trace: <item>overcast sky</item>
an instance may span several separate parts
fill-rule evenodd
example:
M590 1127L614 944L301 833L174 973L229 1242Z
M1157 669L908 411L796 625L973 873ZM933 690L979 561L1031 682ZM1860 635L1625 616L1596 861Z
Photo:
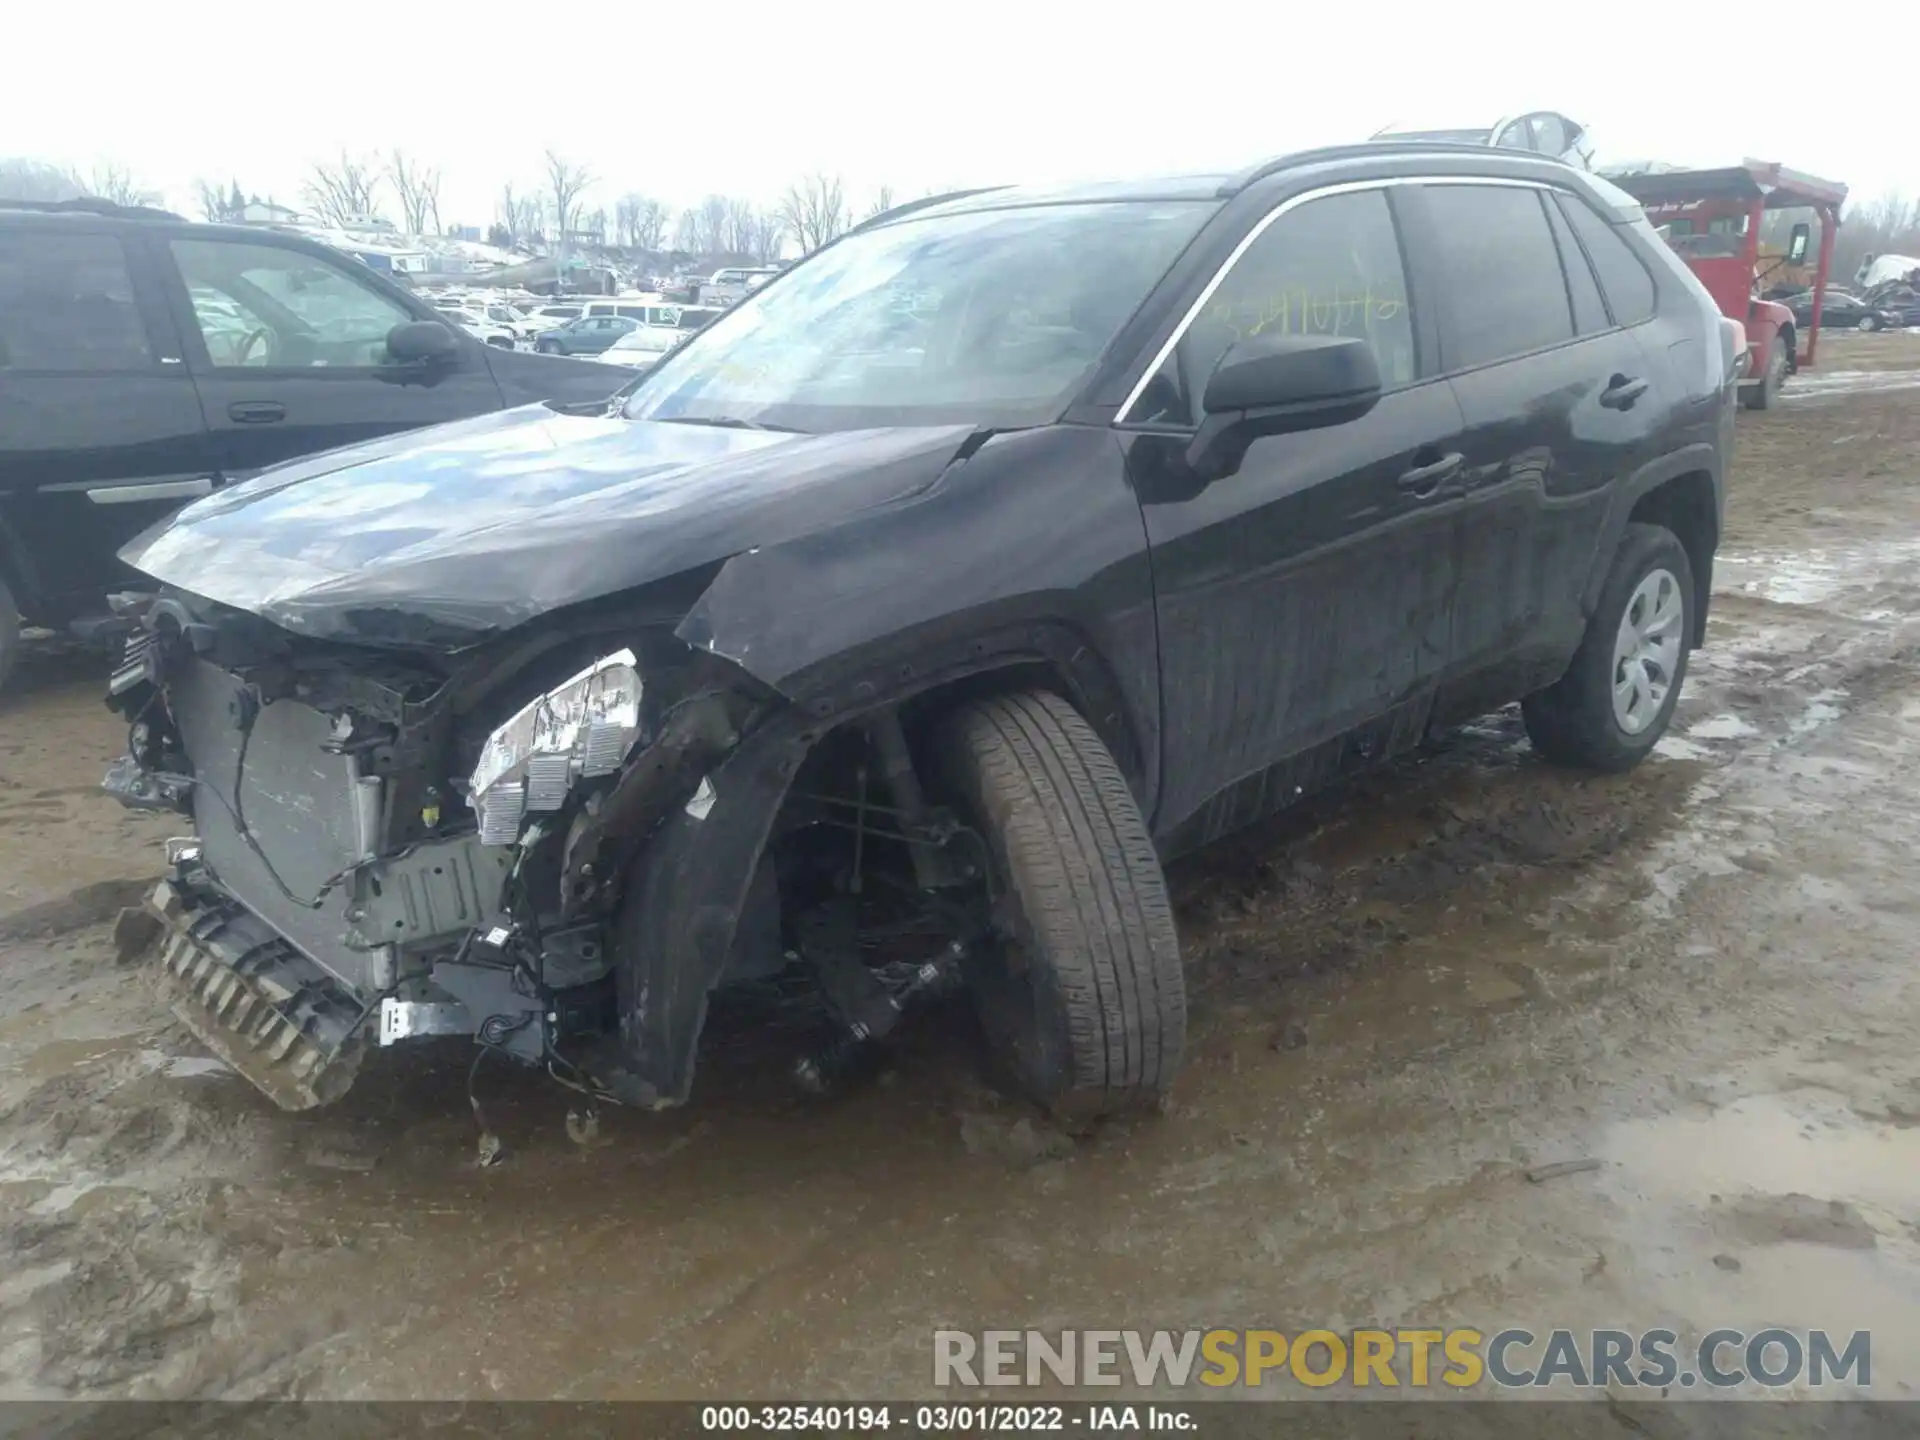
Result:
M200 176L297 205L309 162L339 153L404 150L442 168L441 216L446 223L490 224L503 181L535 185L548 146L588 166L598 178L590 206L636 190L681 207L712 191L772 202L790 178L815 169L844 174L856 209L884 182L901 198L960 185L1220 168L1295 148L1361 138L1387 125L1476 125L1522 109L1558 108L1589 126L1604 162L1634 157L1713 165L1756 155L1849 183L1857 199L1920 189L1920 131L1892 52L1838 45L1868 59L1863 74L1800 65L1815 47L1780 43L1761 3L1690 3L1246 4L1220 0L1124 0L1099 6L1036 0L931 0L885 6L837 0L681 5L410 0L342 5L178 0L80 6L23 0L6 20L8 60L0 87L0 150L86 168L113 159L189 213ZM1783 25L1812 31L1815 11L1780 6ZM1773 98L1754 88L1760 70L1787 77Z

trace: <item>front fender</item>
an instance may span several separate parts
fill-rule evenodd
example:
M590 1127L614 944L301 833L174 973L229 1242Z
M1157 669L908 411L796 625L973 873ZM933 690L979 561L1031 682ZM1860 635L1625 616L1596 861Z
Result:
M995 436L921 492L852 515L803 537L735 554L675 631L685 643L724 657L815 716L849 712L963 674L1032 659L1067 676L1089 718L1127 766L1143 809L1151 811L1159 769L1159 659L1150 565L1143 521L1116 438L1105 428L1059 426Z
M786 709L762 724L706 778L713 797L710 808L691 801L675 809L653 834L625 888L615 922L618 1027L626 1072L616 1086L628 1102L657 1108L684 1103L691 1089L696 1045L706 1017L709 994L721 978L756 867L793 776L819 734L805 713Z

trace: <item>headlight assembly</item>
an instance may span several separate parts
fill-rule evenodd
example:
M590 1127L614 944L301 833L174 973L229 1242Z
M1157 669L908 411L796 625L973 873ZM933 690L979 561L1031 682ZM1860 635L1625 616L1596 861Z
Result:
M479 838L482 844L505 845L516 842L526 815L557 811L578 780L614 773L640 736L642 683L633 651L625 649L604 657L559 686L529 703L493 732L483 748L469 784L469 800L478 819Z

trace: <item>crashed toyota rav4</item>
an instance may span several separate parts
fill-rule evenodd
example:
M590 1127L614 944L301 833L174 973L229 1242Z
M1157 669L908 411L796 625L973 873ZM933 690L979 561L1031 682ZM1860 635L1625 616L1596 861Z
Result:
M1636 763L1664 731L1703 625L1731 416L1735 341L1626 196L1548 160L1472 148L1384 144L1298 155L1245 173L1042 194L1007 189L922 202L871 221L744 300L596 416L532 406L289 463L198 503L124 552L158 592L122 601L140 627L109 687L131 741L106 783L127 804L185 812L194 831L169 843L157 960L195 1032L284 1106L338 1097L369 1046L454 1033L598 1097L647 1107L685 1101L711 997L736 989L812 995L829 1031L797 1064L816 1085L868 1052L930 996L966 997L999 1073L1054 1110L1087 1116L1155 1102L1175 1075L1186 1029L1183 975L1161 863L1486 708L1522 698L1529 734L1550 759L1610 770Z

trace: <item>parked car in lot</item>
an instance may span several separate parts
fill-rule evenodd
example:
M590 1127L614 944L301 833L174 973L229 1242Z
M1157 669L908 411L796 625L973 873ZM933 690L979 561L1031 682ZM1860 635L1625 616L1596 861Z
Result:
M134 578L114 557L121 545L183 502L294 456L531 401L604 399L620 381L620 373L594 364L562 365L494 349L448 325L433 307L353 260L303 237L259 229L192 224L161 212L80 201L44 207L0 200L0 680L14 663L21 624L66 628L105 617L106 595Z
M1825 294L1821 311L1822 328L1855 328L1866 331L1900 327L1903 323L1901 315L1891 309L1870 303L1849 292L1829 289ZM1805 292L1786 302L1797 324L1804 327L1812 324L1812 293Z
M656 1107L686 1100L710 996L778 976L784 994L814 986L834 1027L795 1064L804 1084L829 1085L932 996L966 996L1001 1074L1050 1110L1082 1117L1157 1104L1185 1047L1184 974L1161 864L1492 707L1518 699L1533 746L1551 761L1606 772L1638 764L1666 731L1705 621L1744 338L1619 189L1546 158L1486 147L1383 144L1301 153L1238 173L1050 191L989 190L913 203L867 222L737 304L593 416L526 407L280 467L190 508L128 551L162 591L109 687L133 737L107 788L132 804L190 811L196 836L171 845L158 961L197 1034L284 1105L315 1106L342 1093L367 1046L455 1033L603 1099Z
M1888 317L1897 326L1903 328L1920 327L1920 290L1897 284L1876 289L1870 297L1870 303Z
M636 327L618 339L601 354L603 362L642 370L650 368L689 337L690 332L667 327L641 325Z
M585 316L539 333L535 339L535 349L542 353L557 355L599 355L619 339L639 326L638 320L616 315L601 314Z

